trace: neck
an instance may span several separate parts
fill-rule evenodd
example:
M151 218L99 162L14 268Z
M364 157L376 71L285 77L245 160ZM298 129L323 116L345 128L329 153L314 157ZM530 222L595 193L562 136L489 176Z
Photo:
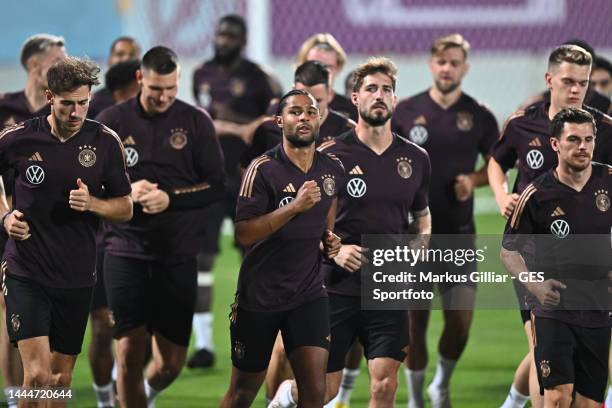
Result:
M54 116L52 110L52 112L48 117L47 115L47 120L51 128L51 133L56 137L62 142L67 140L76 134L80 129L74 132L65 132L61 130L57 123L57 121Z
M224 60L216 58L215 57L215 62L219 65L231 70L237 66L242 58L240 54L238 56L230 60Z
M314 159L315 149L315 145L313 142L311 145L304 147L295 147L289 142L285 139L283 139L283 148L285 153L291 162L306 174L311 167Z
M372 126L360 118L356 128L355 129L358 139L376 153L381 154L392 144L393 138L390 120L388 120L383 126Z
M592 167L590 163L584 170L576 170L570 167L563 163L559 163L555 169L555 174L558 180L562 183L580 192L590 178L592 171Z
M46 95L43 88L42 90L36 83L32 77L28 77L24 91L27 102L29 106L28 107L31 112L36 112L43 108L47 103Z
M449 93L443 93L434 85L429 89L429 94L433 101L444 109L448 108L457 102L461 96L462 92L461 87L456 87L458 88Z

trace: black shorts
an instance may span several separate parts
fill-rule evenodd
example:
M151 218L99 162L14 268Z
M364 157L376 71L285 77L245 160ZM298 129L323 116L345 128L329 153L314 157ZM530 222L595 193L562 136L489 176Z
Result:
M523 325L531 320L531 312L527 305L527 298L528 292L523 284L514 279L513 284L517 298L518 303L520 311L520 314Z
M329 293L330 311L331 343L327 372L335 372L344 368L345 357L357 337L364 348L364 355L369 360L379 357L387 357L402 362L406 356L405 349L409 342L408 333L408 311L389 311L361 310L361 301L360 297L338 295Z
M277 334L281 332L287 357L298 347L313 346L329 350L329 305L327 297L320 297L290 310L278 312L258 312L246 310L235 303L230 314L230 326L232 362L235 367L246 372L260 372L267 369Z
M220 249L219 244L219 239L223 222L226 215L226 204L222 201L211 203L204 211L205 222L204 229L205 233L202 248L202 252L208 254L214 254L218 253ZM229 217L233 218L233 214Z
M19 341L41 336L49 337L50 350L69 355L76 355L80 354L87 323L93 288L53 288L44 286L32 280L4 273L3 288L5 294L7 327L10 341L17 347Z
M92 300L91 305L91 311L93 311L104 308L108 308L108 301L107 299L104 281L104 258L105 254L103 250L98 250L96 256L96 282L94 287Z
M109 304L113 318L113 335L116 339L131 329L144 326L151 332L157 332L174 343L184 347L188 346L191 333L192 319L195 306L197 283L196 256L170 256L160 260L152 261L115 256L107 253L105 257L105 282Z
M541 394L547 389L564 384L574 384L574 391L588 398L601 403L604 397L607 386L608 370L608 360L611 336L610 327L588 328L574 325L553 319L532 316L532 327L534 331L534 341L535 345L534 354Z

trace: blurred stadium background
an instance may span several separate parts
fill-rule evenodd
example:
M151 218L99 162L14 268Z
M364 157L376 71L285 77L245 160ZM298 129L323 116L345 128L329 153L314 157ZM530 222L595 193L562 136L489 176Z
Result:
M25 74L18 61L20 46L28 36L41 32L64 35L69 54L90 57L104 66L111 42L120 35L134 36L145 50L160 43L178 51L183 67L179 97L192 103L191 78L194 67L212 55L212 42L216 20L227 12L244 15L249 25L249 40L246 55L276 75L285 90L291 87L294 56L304 38L318 32L331 32L349 53L347 64L334 86L342 94L344 75L370 55L390 56L399 66L398 96L402 98L424 90L432 83L427 66L430 42L435 37L453 32L461 32L472 45L470 72L464 82L464 90L489 106L501 125L523 100L544 89L543 76L549 50L567 39L580 38L591 44L599 55L612 59L612 0L318 0L298 1L276 0L72 0L23 0L18 2L4 2L3 34L0 38L0 92L21 90L25 82ZM502 403L510 385L515 367L528 349L517 311L480 311L476 313L471 340L453 378L452 393L456 407L496 407ZM215 267L215 334L217 361L215 368L204 371L184 371L179 380L158 398L157 407L215 407L226 388L230 371L227 313L234 289L240 255L234 250L229 234L222 239L223 252ZM480 233L500 233L504 224L486 187L477 192L477 220ZM82 353L76 368L73 385L76 395L74 407L95 407L86 355ZM367 403L367 375L363 369L351 407L365 407ZM435 361L436 342L440 331L439 313L435 313L430 329L430 360ZM397 405L405 405L406 395L403 376L400 372L401 382ZM261 392L255 406L264 407ZM429 380L434 371L430 363Z

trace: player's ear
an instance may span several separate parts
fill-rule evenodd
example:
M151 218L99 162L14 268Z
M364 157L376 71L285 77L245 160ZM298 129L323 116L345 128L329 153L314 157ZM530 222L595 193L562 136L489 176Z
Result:
M46 99L49 104L52 104L53 102L53 96L52 92L48 89L46 89L45 92Z
M351 96L351 100L354 105L357 106L358 106L358 94L356 92L352 92Z
M141 70L139 68L136 72L136 79L138 82L140 84L143 78L143 74Z
M282 116L280 115L276 115L275 117L275 121L278 127L281 128L283 127L283 123Z
M554 137L550 137L550 141L552 149L556 152L560 151L559 150L559 141L558 139Z
M548 90L551 90L552 88L552 74L547 71L544 76L545 82L545 84Z

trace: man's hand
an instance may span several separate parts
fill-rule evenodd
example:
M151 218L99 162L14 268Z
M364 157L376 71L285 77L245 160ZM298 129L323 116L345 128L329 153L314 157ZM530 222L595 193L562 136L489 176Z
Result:
M323 241L324 246L326 255L329 259L333 259L339 252L341 247L341 241L340 237L335 234L330 230L326 229L325 233L325 237Z
M554 306L558 305L561 299L561 295L559 290L567 289L567 286L561 282L554 279L549 279L545 281L538 283L531 283L528 288L531 293L537 298L541 305L546 306Z
M69 203L71 208L76 211L83 212L91 210L91 197L87 186L79 177L76 182L78 189L70 191L69 196Z
M468 200L471 196L474 188L474 184L470 175L460 174L456 176L454 186L456 197L459 202L463 202Z
M160 189L154 189L145 194L141 196L139 201L143 208L143 212L149 214L156 214L160 213L164 211L168 208L170 200L168 194L164 191Z
M320 189L315 181L310 180L305 182L300 188L297 193L296 198L289 204L295 207L296 211L300 213L308 210L321 200L321 194Z
M31 235L29 231L29 226L27 222L23 220L24 214L17 210L13 210L10 214L4 217L4 228L10 237L16 240L22 241L28 239Z
M501 214L504 218L508 219L511 215L518 201L519 196L516 192L511 194L501 194L495 197L498 206Z
M362 265L369 262L365 256L365 253L368 252L368 249L355 245L342 245L337 255L333 259L336 264L346 270L350 272L355 272L360 269Z
M131 192L131 197L133 202L136 203L140 202L141 197L150 192L159 188L157 183L152 183L145 179L143 179L138 181L131 184L132 191Z

